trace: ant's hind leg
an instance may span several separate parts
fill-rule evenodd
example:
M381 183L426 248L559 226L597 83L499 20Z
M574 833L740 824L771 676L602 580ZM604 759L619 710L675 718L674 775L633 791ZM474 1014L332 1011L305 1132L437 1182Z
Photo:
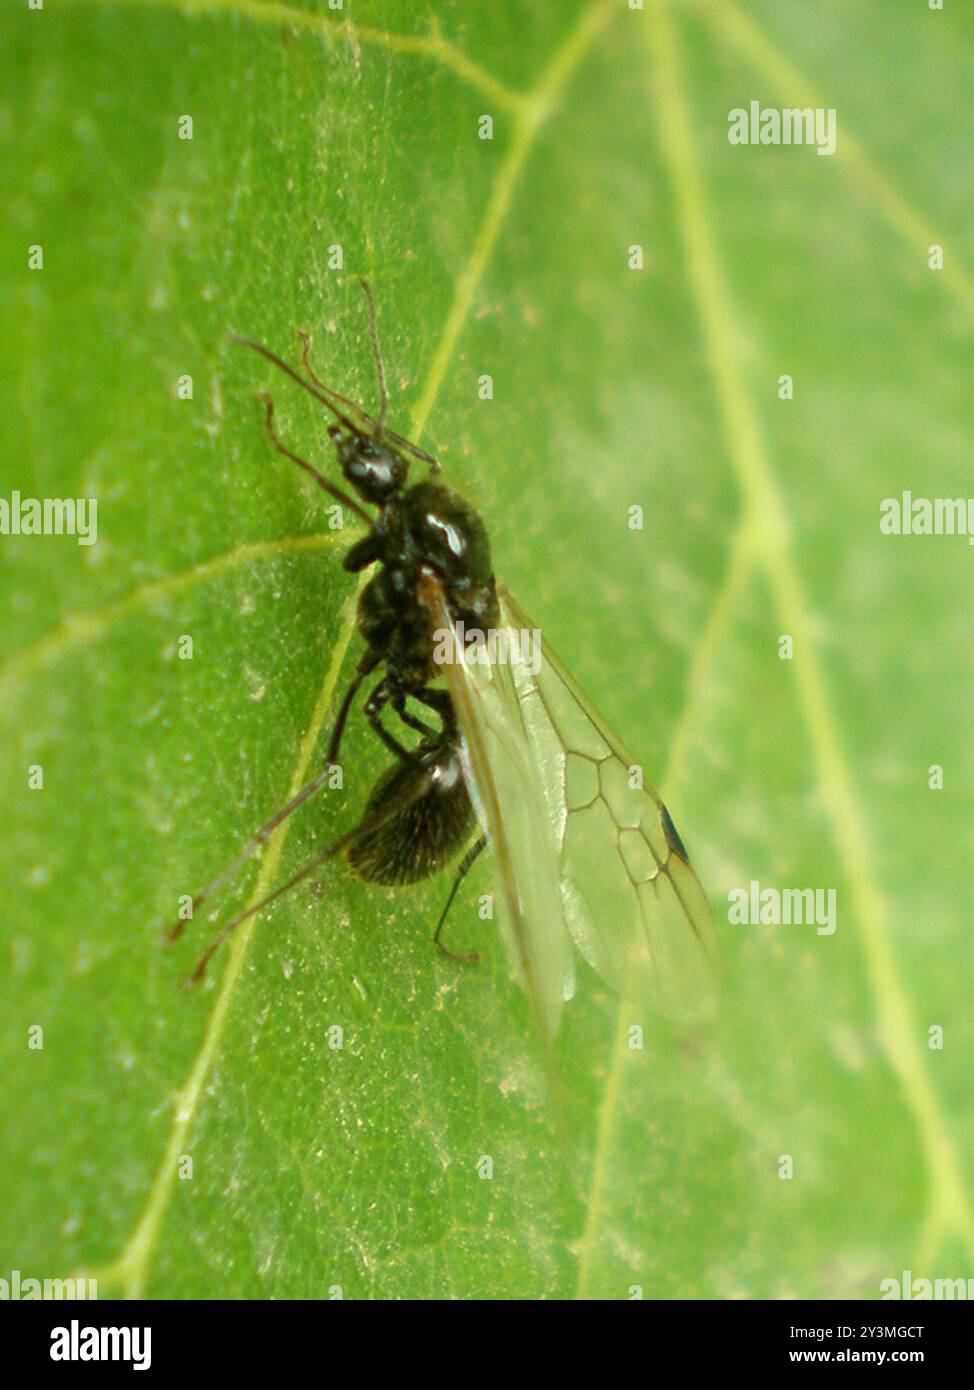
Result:
M448 691L431 687L424 687L412 693L415 699L429 708L440 718L442 725L442 733L451 734L456 728L456 717L451 698Z
M191 986L201 979L211 959L242 923L252 918L307 879L320 867L342 854L349 852L363 838L373 835L378 828L393 821L425 794L427 784L420 778L399 797L394 799L377 815L356 825L310 859L283 883L238 913L220 929L185 982Z
M488 844L486 836L482 835L466 852L458 867L457 873L437 925L434 935L434 943L443 954L455 961L466 964L473 964L480 961L480 952L457 953L445 946L441 938L441 934L451 907L461 884L477 859Z
M394 697L387 680L383 679L373 690L366 703L364 712L374 731L386 747L396 755L402 762L413 764L417 763L417 755L409 750L394 737L384 725L381 717L383 709Z
M343 732L352 703L365 677L377 665L377 659L368 652L360 665L342 701L329 744L325 765L305 786L256 831L230 864L206 884L192 899L188 916L180 918L166 930L166 938L172 941L178 939L199 907L236 874L267 841L278 827L321 788L337 763Z
M351 707L365 677L371 673L379 663L379 657L372 651L367 651L358 663L355 675L342 701L329 742L327 760L329 764L337 764L344 730Z
M429 739L435 739L438 735L437 731L411 713L406 706L406 696L399 695L392 700L393 708L403 722L409 727Z

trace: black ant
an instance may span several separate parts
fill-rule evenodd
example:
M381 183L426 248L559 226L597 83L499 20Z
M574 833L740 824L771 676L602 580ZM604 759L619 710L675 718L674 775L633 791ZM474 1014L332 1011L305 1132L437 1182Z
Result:
M344 477L358 496L351 497L288 447L276 433L272 398L263 394L266 430L274 449L311 475L322 489L367 523L370 531L347 552L342 565L349 574L378 566L360 596L356 622L366 647L338 710L323 769L257 831L231 864L193 897L190 911L170 928L168 938L176 940L197 908L237 872L281 823L323 786L339 757L344 729L355 698L369 675L385 669L363 705L366 719L397 761L378 778L360 822L267 896L226 923L189 978L195 982L235 927L295 886L326 861L342 853L360 878L386 885L410 884L433 875L469 842L477 821L462 767L462 738L449 692L432 684L439 671L433 660L434 640L430 611L421 600L421 585L435 579L453 621L479 631L498 626L499 608L488 537L481 517L463 498L432 477L407 486L410 457L428 463L432 474L441 471L435 458L385 425L389 394L378 340L374 299L363 279L380 400L377 418L324 384L309 365L310 338L301 333L304 375L263 345L245 338L233 339L266 358L327 408L338 422L328 428ZM464 855L435 932L434 942L450 957L471 962L477 955L457 956L441 943L441 932L459 884L487 842L481 833ZM387 707L421 738L415 748L406 747L383 720ZM406 704L411 698L438 719L438 728L415 715Z

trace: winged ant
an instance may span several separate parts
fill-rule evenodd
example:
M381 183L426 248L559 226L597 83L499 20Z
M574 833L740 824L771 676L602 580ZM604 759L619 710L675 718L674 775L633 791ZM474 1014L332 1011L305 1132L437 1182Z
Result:
M359 597L356 625L366 647L338 710L323 769L255 833L233 862L194 896L188 913L169 928L168 939L177 940L196 911L252 857L280 824L320 789L339 759L345 726L357 695L370 674L383 672L364 703L364 713L374 733L397 760L375 783L360 822L267 896L229 920L206 951L189 979L197 981L218 949L239 924L268 905L340 853L361 878L386 885L410 884L431 876L468 845L435 932L434 942L453 959L475 961L478 955L458 955L446 948L440 936L459 884L487 842L483 833L470 843L477 822L459 758L461 735L449 691L432 686L439 669L433 664L433 617L420 600L420 576L435 574L452 617L475 629L496 626L499 610L488 537L481 517L462 497L432 477L408 484L410 458L428 463L432 475L441 471L436 458L387 427L388 391L378 338L374 300L367 282L362 279L379 390L379 410L376 418L322 382L309 364L309 336L301 333L303 375L262 344L235 335L234 340L267 359L328 409L337 421L328 430L344 477L357 496L350 496L287 446L276 432L273 399L264 393L265 428L273 448L312 476L321 488L368 524L370 530L346 553L342 567L350 574L377 567ZM414 748L407 747L383 718L389 710L421 738ZM438 727L419 717L407 706L411 698L438 720Z
M362 706L368 724L396 760L376 781L360 821L259 902L237 914L220 931L189 978L196 981L233 929L341 853L361 878L392 886L426 879L465 849L433 938L446 954L467 961L444 946L440 935L459 885L490 839L500 889L498 923L512 973L528 992L546 1039L555 1035L561 1007L574 991L576 951L616 989L681 1022L710 1018L718 996L718 951L709 905L663 800L544 640L537 666L522 660L481 664L437 658L443 633L532 630L533 626L507 589L495 582L486 527L470 504L432 476L408 483L410 461L423 461L437 474L436 459L386 426L388 394L371 291L363 280L380 399L376 418L320 380L309 363L309 339L303 334L302 372L251 339L236 339L296 382L335 416L328 432L352 497L288 447L276 432L272 399L264 395L266 431L274 449L312 476L321 488L369 527L343 558L347 573L374 569L359 598L356 623L366 646L337 711L323 769L255 833L233 862L200 891L168 935L178 937L191 917L326 780L339 758L345 728L356 698L369 677L377 677ZM412 748L402 741L405 729L420 736Z

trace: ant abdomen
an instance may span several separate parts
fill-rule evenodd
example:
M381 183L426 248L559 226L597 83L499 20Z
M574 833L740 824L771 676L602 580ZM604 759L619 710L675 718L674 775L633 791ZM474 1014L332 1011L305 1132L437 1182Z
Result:
M362 833L356 835L347 851L348 863L361 878L387 885L401 885L426 879L446 864L469 840L474 820L474 810L465 784L456 740L447 738L419 745L415 760L396 763L381 776L370 796L361 821Z

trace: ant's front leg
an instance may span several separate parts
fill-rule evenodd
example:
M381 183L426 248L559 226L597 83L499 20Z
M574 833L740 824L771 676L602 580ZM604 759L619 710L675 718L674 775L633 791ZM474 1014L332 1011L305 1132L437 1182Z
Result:
M359 540L355 542L343 559L343 569L349 573L357 573L381 559L381 541L374 530Z

